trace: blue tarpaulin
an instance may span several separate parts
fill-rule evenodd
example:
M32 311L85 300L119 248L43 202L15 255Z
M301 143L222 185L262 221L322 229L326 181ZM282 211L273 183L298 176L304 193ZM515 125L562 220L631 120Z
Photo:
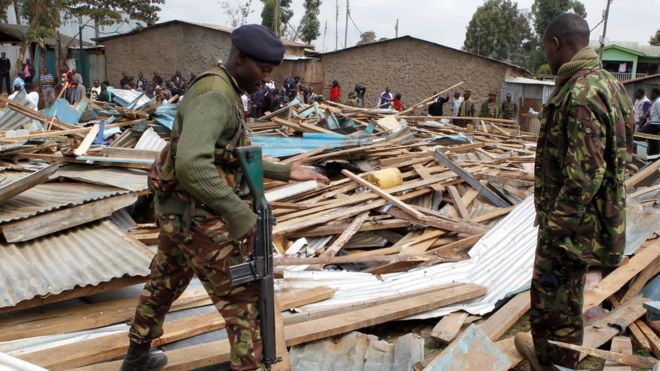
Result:
M178 104L163 104L157 108L153 116L155 121L171 130L173 126L174 119L176 115Z
M293 137L271 136L259 135L250 137L252 144L257 145L263 148L263 155L278 158L291 156L302 153L307 152L326 145L333 149L338 147L367 144L371 142L369 139L363 140L348 138L339 134L309 133L304 133L302 137Z

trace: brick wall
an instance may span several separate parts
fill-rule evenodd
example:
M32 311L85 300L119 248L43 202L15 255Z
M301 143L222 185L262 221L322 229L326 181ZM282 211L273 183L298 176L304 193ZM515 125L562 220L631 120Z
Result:
M459 82L464 81L459 90L470 89L478 102L485 100L489 91L493 90L499 92L506 73L521 74L510 66L456 50L411 38L401 38L394 40L363 46L321 56L324 72L324 93L327 98L333 80L338 80L341 87L341 101L346 100L348 93L354 89L356 83L363 83L367 88L366 105L375 107L379 95L388 85L391 89L392 94L401 93L405 108L437 92L441 91Z

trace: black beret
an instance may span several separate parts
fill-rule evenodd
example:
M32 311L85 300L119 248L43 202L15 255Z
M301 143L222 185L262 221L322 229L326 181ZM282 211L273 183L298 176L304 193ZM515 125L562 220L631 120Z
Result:
M263 26L255 24L249 24L237 28L232 32L231 37L232 43L243 53L256 60L272 64L280 64L283 59L285 51L285 47L279 38L269 29Z

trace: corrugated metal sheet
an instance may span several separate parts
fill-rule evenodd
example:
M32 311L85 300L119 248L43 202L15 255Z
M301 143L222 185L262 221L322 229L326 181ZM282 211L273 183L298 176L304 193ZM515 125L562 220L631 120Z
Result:
M64 178L94 184L111 186L135 192L146 190L148 188L147 183L148 172L143 170L123 168L103 167L80 165L71 165L60 168L50 179Z
M470 259L466 261L440 264L428 267L419 268L406 272L382 275L380 279L368 273L330 272L285 272L285 279L295 287L312 287L321 281L325 284L338 290L333 298L319 303L308 305L303 309L311 312L323 308L409 292L456 282L465 282L481 284L488 288L488 295L466 303L443 308L418 315L413 318L429 318L441 316L456 310L465 310L474 314L484 314L493 310L496 303L508 294L528 285L531 277L537 230L533 225L535 211L531 196L512 211L509 215L486 234L469 252Z
M302 138L296 137L269 136L265 135L253 136L250 138L252 143L263 148L263 155L277 158L286 157L313 150L320 147L328 145L331 148L335 148L347 146L359 146L371 144L371 139L349 139L339 134L309 133L304 133Z
M147 150L160 151L165 146L167 142L163 139L150 127L144 132L138 141L134 148L141 150Z
M0 260L3 264L3 273L0 277L0 307L10 307L20 302L40 296L59 293L79 287L94 285L124 276L147 276L149 272L149 264L153 256L149 248L135 240L128 237L109 221L87 225L20 244L0 244Z
M70 206L77 206L91 201L103 199L119 194L128 193L128 191L114 187L102 186L83 183L48 183L38 185L4 202L0 206L0 224L28 218L36 215Z
M32 119L31 118L9 108L5 108L0 114L0 130L9 130L18 129L30 123ZM25 105L26 101L26 95L24 92L20 92L11 100L14 102L21 105Z

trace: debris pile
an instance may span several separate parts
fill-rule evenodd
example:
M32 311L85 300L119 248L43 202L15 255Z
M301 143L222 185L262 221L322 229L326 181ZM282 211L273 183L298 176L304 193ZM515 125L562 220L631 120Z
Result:
M265 157L288 164L297 161L319 168L331 179L330 184L266 182L267 196L277 221L273 231L280 330L279 344L290 346L293 369L337 369L336 361L313 357L315 350L342 356L348 347L359 348L364 357L350 357L344 367L404 370L425 357L418 338L409 336L390 344L352 331L396 320L441 318L429 336L437 343L449 346L438 356L416 364L418 369L447 370L444 365L467 361L475 369L502 369L521 362L510 338L502 339L507 330L529 309L529 288L536 240L532 194L536 135L520 131L513 121L473 118L467 127L454 126L449 118L414 115L415 111L434 99L430 97L404 112L355 108L333 103L293 104L248 124L253 144L262 146ZM0 278L0 353L49 369L116 369L129 344L126 335L141 284L146 278L158 236L146 183L147 172L170 132L177 104L171 102L158 106L136 93L115 90L115 104L85 101L75 108L61 102L47 112L29 111L18 102L0 98L5 107L0 116L0 258L6 267ZM655 351L660 348L652 317L644 320L646 297L658 296L660 213L652 207L658 203L660 161L648 164L636 162L630 166L626 263L592 286L585 296L585 312L597 313L586 331L585 347L598 348L618 334L627 327L642 347ZM174 304L162 337L154 344L166 350L171 368L190 369L228 361L229 347L222 320L198 282L194 282ZM346 337L331 343L324 339L349 333ZM596 310L606 301L613 311ZM467 348L481 356L460 352Z

